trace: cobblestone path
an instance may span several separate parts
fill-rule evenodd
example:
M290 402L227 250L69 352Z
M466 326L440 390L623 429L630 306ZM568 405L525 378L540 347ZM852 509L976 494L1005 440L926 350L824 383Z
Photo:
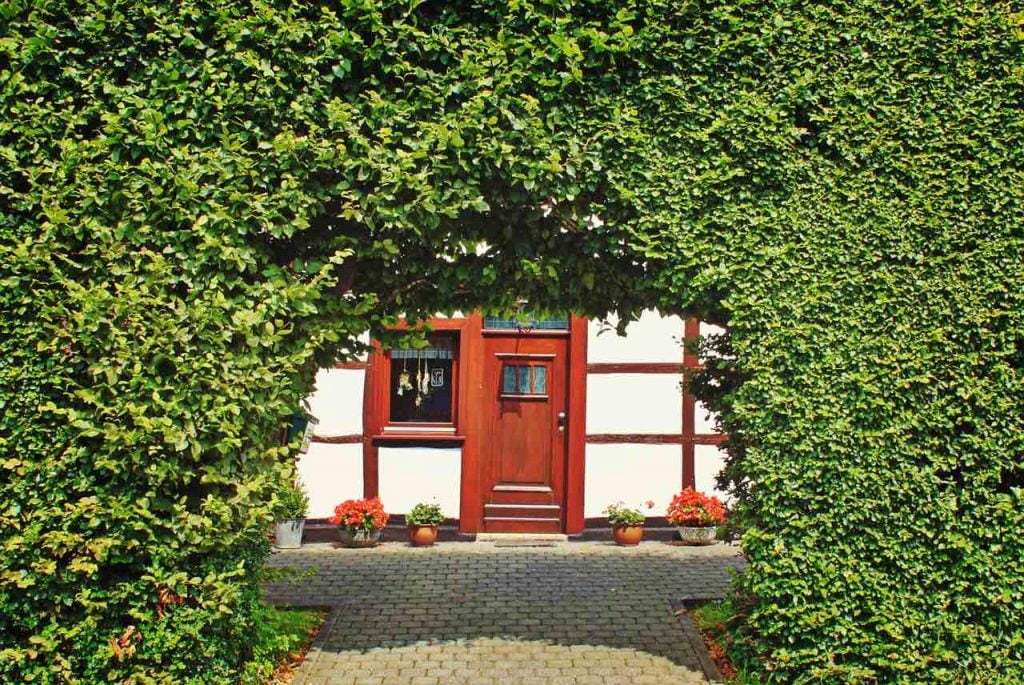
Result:
M316 570L297 582L268 584L266 597L279 604L334 607L324 627L296 675L295 685L338 685L350 683L406 683L415 684L482 683L557 684L566 683L707 683L698 652L668 603L675 599L720 597L729 585L728 569L743 565L735 548L724 544L699 549L650 541L637 548L619 548L607 543L567 543L551 548L496 547L486 543L445 543L423 550L392 542L370 550L350 550L322 544L274 554L269 566Z

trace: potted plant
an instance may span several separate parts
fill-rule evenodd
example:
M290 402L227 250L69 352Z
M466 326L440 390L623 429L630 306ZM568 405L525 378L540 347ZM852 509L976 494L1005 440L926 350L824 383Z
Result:
M621 501L607 507L604 511L612 528L613 536L616 544L623 546L633 546L638 545L643 536L646 515L638 508L629 508ZM646 505L648 509L653 508L653 501L647 501Z
M308 512L308 496L301 484L293 480L283 486L277 494L277 501L275 509L275 546L282 549L296 549L301 547L305 518Z
M445 520L439 504L430 503L417 503L406 517L409 539L413 546L432 546L436 540L438 533L438 526Z
M717 497L706 495L688 487L673 498L666 513L667 520L677 527L682 541L687 544L704 545L714 543L718 526L726 521L727 510Z
M378 497L358 500L347 500L338 505L333 516L329 518L330 523L338 526L342 544L347 547L359 548L376 546L380 539L382 531L389 518Z

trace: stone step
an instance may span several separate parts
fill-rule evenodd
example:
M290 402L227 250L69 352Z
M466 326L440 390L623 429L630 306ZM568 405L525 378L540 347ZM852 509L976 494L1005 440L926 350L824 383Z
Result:
M479 533L476 537L476 543L492 543L502 546L528 546L535 544L545 546L568 542L568 536L561 533Z

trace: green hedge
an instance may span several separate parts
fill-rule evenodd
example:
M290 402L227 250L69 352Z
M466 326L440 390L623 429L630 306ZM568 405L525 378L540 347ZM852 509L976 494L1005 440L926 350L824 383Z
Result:
M396 314L505 306L524 295L536 306L629 314L650 305L728 325L724 357L694 387L723 413L731 438L728 474L739 495L750 567L739 583L747 604L747 650L771 682L1014 682L1024 679L1021 508L1024 239L1021 228L1024 16L1012 2L622 2L211 2L101 2L12 2L0 7L0 402L0 680L49 682L141 681L234 682L244 660L246 624L257 616L256 587L273 489L292 456L278 436L321 365L355 351L366 328L380 336Z
M681 122L671 136L657 135L635 154L659 159L654 169L631 178L659 177L666 199L644 221L651 244L679 246L658 276L666 289L687 292L706 318L729 325L729 338L710 343L726 354L695 384L721 412L732 439L726 481L741 494L742 515L751 527L742 542L751 563L738 585L747 607L743 630L747 654L761 663L767 682L901 683L1024 682L1024 280L1024 87L1022 18L1008 3L866 3L768 4L695 12L692 33L662 38L662 55L687 68L639 87L661 120Z

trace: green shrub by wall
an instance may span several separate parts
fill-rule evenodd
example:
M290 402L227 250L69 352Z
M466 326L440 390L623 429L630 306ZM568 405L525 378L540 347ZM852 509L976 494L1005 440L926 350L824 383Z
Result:
M1013 3L598 2L410 3L11 2L0 8L0 403L0 680L49 682L234 682L245 652L273 485L290 454L277 437L322 364L358 348L355 337L367 328L380 336L395 315L506 305L522 294L538 305L596 313L654 305L729 325L732 360L716 363L694 387L724 413L731 441L728 475L740 494L750 566L742 580L749 654L771 682L1016 682L1024 678L1021 513L1024 236L1021 228L1024 16Z
M663 58L687 66L637 86L647 107L674 129L634 148L634 158L658 159L632 186L654 177L664 198L639 222L654 251L673 245L658 276L666 292L683 291L707 318L728 324L731 334L724 344L739 362L719 363L697 385L724 414L724 427L733 437L727 480L737 487L750 529L742 543L751 563L738 585L749 605L743 629L748 656L760 662L769 682L905 683L1024 682L1024 429L1024 115L1024 31L1009 4L920 3L773 3L691 10L691 29L658 40Z

